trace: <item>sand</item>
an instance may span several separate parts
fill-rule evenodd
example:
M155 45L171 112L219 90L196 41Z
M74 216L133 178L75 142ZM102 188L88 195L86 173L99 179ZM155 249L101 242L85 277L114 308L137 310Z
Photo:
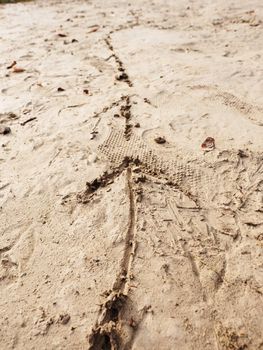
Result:
M262 254L263 232L263 128L263 85L262 52L263 8L261 0L130 1L120 0L38 1L0 5L0 64L1 68L0 129L0 349L97 349L228 350L263 349L263 263Z

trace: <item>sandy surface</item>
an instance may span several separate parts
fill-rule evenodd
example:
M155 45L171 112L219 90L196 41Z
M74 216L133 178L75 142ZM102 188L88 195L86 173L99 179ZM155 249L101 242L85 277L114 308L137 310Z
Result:
M39 1L33 3L0 5L0 72L1 76L0 121L0 141L0 349L135 349L226 350L263 349L263 259L262 254L263 232L263 156L263 6L261 0L233 0L157 1L139 0ZM200 147L207 137L214 138L211 149ZM18 64L8 69L14 60Z

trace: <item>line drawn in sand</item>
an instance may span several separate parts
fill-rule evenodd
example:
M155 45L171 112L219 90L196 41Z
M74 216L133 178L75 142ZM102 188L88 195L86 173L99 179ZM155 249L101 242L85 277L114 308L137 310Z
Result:
M126 171L126 177L127 181L126 185L126 189L130 204L129 209L129 220L125 240L125 245L122 259L120 264L119 271L117 275L111 291L107 293L108 297L105 303L101 307L96 324L93 328L91 333L88 337L89 345L89 350L110 349L114 350L121 349L130 349L134 338L134 334L138 325L143 320L144 312L137 318L136 323L130 315L134 307L128 297L132 278L132 265L136 250L136 204L132 178L132 170L129 166Z
M194 169L188 164L181 164L174 160L167 160L160 157L143 142L141 138L133 134L127 139L126 134L118 130L112 130L108 138L98 148L102 155L106 156L113 166L112 172L105 172L102 176L87 184L87 189L82 196L82 202L87 202L97 189L104 187L126 171L127 183L126 187L130 205L129 221L126 235L124 252L115 281L106 301L101 307L97 321L88 338L90 350L104 349L130 349L133 342L136 330L148 310L142 310L137 313L128 296L132 277L131 269L136 251L136 200L138 198L134 191L133 170L136 174L136 169L139 169L141 180L143 180L143 173L165 181L170 186L177 186L185 189L188 183L188 188L198 185L199 180L202 175L200 169ZM136 313L136 321L131 322L131 313ZM130 318L130 322L126 320Z

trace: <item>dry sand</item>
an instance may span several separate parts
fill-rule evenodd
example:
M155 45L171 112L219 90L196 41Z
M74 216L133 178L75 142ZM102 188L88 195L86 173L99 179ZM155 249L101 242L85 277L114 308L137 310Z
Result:
M135 349L226 350L263 349L263 263L262 254L263 232L263 153L263 6L261 0L232 0L158 1L138 0L40 1L0 6L0 62L1 68L0 129L7 134L0 134L0 315L0 349ZM200 147L207 137L215 139L210 150ZM14 60L18 64L8 69Z

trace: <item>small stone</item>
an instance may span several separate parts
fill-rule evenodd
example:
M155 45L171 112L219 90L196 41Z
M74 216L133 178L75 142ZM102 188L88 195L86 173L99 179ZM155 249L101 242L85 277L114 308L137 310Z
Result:
M154 139L156 143L161 144L162 144L166 143L166 139L163 137L158 137Z
M58 322L62 324L62 325L66 325L69 321L70 319L70 315L68 314L63 314L59 316L59 318Z
M6 126L0 126L0 134L1 134L5 135L11 133L11 128Z
M140 128L140 123L136 123L134 126L134 127L139 128Z

